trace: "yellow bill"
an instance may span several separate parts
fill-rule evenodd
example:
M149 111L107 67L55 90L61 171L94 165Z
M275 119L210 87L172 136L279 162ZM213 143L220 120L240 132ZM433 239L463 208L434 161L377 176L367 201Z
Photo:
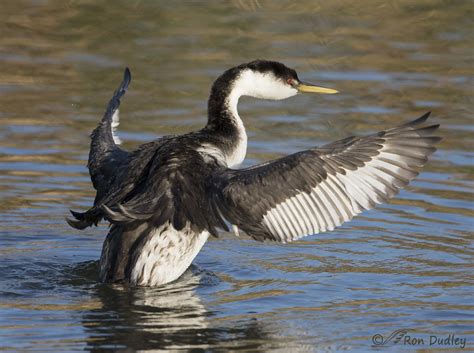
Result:
M297 90L302 93L313 93L330 94L334 94L338 93L338 91L334 89L327 88L316 86L305 84L300 84L297 86Z

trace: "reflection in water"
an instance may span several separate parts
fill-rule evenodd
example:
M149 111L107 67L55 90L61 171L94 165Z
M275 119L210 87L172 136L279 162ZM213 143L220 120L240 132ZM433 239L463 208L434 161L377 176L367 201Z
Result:
M130 288L119 286L101 285L97 290L96 294L102 303L102 307L85 313L82 321L88 335L88 345L92 351L106 347L124 348L145 350L170 348L178 342L184 347L197 345L195 337L200 337L208 326L208 313L194 290L199 284L201 276L188 271L177 283L160 288ZM108 318L104 326L103 322L104 316Z
M99 298L102 305L99 309L88 310L83 314L82 323L88 336L86 347L92 351L100 351L106 348L121 351L151 351L163 349L175 349L208 348L217 344L221 346L231 345L235 347L237 343L231 343L238 337L247 345L249 341L264 342L268 339L256 320L250 320L236 327L222 328L211 327L210 323L213 319L212 314L203 304L195 290L200 285L211 285L217 281L213 276L192 266L179 280L170 284L156 288L139 287L131 288L119 285L100 285L94 294ZM258 342L250 345L253 350L259 348Z

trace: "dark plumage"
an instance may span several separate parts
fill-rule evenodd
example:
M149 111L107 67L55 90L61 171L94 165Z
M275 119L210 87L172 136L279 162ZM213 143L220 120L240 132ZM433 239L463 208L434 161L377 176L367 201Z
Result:
M438 125L422 127L429 113L412 122L365 137L349 137L323 146L300 152L246 169L232 169L245 156L246 134L236 109L238 97L248 95L260 98L281 99L302 92L334 93L335 91L301 84L295 71L280 63L258 60L228 70L213 83L209 100L208 123L202 130L179 136L167 136L145 144L130 153L115 144L112 128L122 98L131 80L130 72L126 68L123 82L113 96L101 121L91 135L91 146L88 165L93 185L97 192L93 207L82 213L71 211L75 219L67 219L70 225L79 229L98 224L103 218L111 223L112 228L105 242L101 258L101 281L125 281L133 284L150 285L165 283L178 277L188 264L197 253L209 234L217 237L217 228L228 230L226 222L236 226L257 240L267 239L285 242L310 234L331 230L364 210L369 209L393 196L419 173L440 138L432 136Z

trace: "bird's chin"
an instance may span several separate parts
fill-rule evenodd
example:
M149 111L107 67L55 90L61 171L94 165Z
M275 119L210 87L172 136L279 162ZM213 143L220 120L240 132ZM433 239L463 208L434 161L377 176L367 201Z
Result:
M281 89L277 92L271 95L266 95L260 98L266 99L275 100L282 100L287 99L296 95L299 93L297 89L291 88L287 88L285 89Z

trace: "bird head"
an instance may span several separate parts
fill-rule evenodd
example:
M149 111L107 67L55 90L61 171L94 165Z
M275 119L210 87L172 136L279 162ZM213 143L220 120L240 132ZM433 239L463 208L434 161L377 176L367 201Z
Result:
M233 81L233 91L240 96L251 96L257 98L264 99L279 100L291 97L299 93L309 93L332 94L338 93L338 91L333 89L321 87L302 82L299 78L295 70L290 68L279 62L262 60L255 60L232 69L236 74Z

